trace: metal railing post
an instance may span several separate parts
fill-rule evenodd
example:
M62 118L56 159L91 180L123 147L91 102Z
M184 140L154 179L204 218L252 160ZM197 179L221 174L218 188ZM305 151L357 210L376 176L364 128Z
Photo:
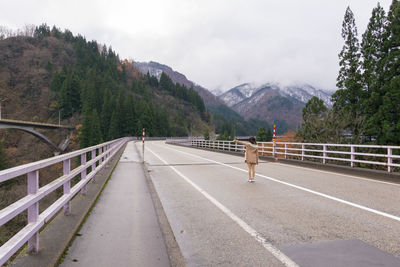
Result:
M95 149L91 151L91 160L95 159L96 157L96 149ZM94 162L91 167L91 171L93 172L95 170L96 166L96 162ZM93 176L92 180L94 183L95 179L95 176Z
M302 144L302 148L301 153L302 153L301 160L304 161L305 150L305 146L306 145Z
M87 168L83 168L85 169L81 172L81 180L87 179L86 178L87 172ZM83 153L81 156L81 165L85 165L86 163L86 153ZM87 187L86 184L85 184L82 189L81 192L84 195L86 195L87 191Z
M70 163L71 163L70 159L68 159L63 161L63 174L66 175L70 173ZM63 186L63 194L65 195L70 193L71 184L71 180L69 179ZM64 214L66 215L70 214L71 210L70 205L70 201L68 201L64 206Z
M388 157L388 172L392 172L393 169L391 165L392 163L392 148L390 147L386 148L389 150L387 151Z
M325 145L323 145L323 164L326 164L327 152L327 146Z
M287 159L287 145L285 142L285 149L284 147L285 151L284 158Z
M354 167L355 153L355 148L352 144L351 146L351 161L350 163L351 167Z
M274 159L276 156L276 144L277 143L273 142L272 148L273 154Z
M103 147L100 147L99 150L99 155L103 153ZM103 160L103 156L102 156L99 161L99 164L102 164Z
M30 194L35 194L38 192L39 186L39 171L37 170L38 171L29 172L27 175L27 193ZM39 202L36 202L30 206L27 210L28 224L37 222L39 215ZM31 252L37 253L39 249L39 234L37 231L28 241L28 251Z

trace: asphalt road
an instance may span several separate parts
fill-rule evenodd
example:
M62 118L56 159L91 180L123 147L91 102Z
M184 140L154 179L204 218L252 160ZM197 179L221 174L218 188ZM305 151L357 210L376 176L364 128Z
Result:
M160 141L146 143L145 158L153 182L187 266L363 266L400 266L400 188L399 184L376 181L360 177L277 163L261 161L256 168L256 183L248 183L247 169L243 157L165 144ZM137 143L138 149L141 150L141 144Z

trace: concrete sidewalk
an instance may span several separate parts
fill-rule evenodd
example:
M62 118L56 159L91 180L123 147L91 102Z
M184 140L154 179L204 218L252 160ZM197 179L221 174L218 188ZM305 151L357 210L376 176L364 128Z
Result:
M119 163L96 205L71 246L61 266L170 266L168 255L163 237L146 180L140 157L134 146L134 142L128 143Z

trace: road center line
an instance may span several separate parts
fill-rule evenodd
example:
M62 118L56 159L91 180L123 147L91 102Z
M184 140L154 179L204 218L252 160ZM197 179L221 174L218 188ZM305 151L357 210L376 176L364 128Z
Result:
M238 225L248 233L266 249L281 262L286 266L291 267L298 267L298 265L270 243L269 243L255 230L245 222L229 210L229 209L219 202L205 191L194 183L188 178L174 167L169 165L169 167L173 170L188 183L192 186L211 202L217 207L225 214L238 224ZM149 151L161 161L165 164L168 165L168 163L149 148L145 148Z
M329 199L363 210L382 216L395 220L400 222L400 217L387 213L370 208L348 201L329 195L316 191L303 187L286 182L267 176L260 174L256 174L256 176L260 177L282 184L316 195ZM167 147L167 149L182 153L187 155L205 160L216 163L220 165L235 169L244 172L248 173L248 170L243 169L223 163L206 158L196 155Z

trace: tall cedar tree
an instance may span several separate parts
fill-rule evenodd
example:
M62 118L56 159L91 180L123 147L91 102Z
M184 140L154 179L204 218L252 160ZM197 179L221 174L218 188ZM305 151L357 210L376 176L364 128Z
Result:
M111 118L113 110L114 105L115 107L114 101L115 101L110 90L108 88L105 92L101 116L101 127L103 138L103 140L109 141L111 139L109 135L109 129L111 122Z
M340 68L337 83L338 90L333 94L332 98L334 102L333 109L339 113L346 114L350 113L355 120L349 123L348 127L351 131L354 139L357 139L360 134L359 130L360 130L362 94L363 94L361 81L360 60L360 47L357 35L357 30L353 13L349 6L347 8L342 26L342 36L345 42L345 43L339 55L340 63L339 62Z
M363 34L362 39L361 50L363 58L363 78L365 97L362 108L362 112L365 114L366 120L364 125L365 133L371 141L374 137L382 135L381 119L379 118L378 113L379 108L382 104L382 100L383 72L385 53L384 42L386 38L386 32L385 28L386 22L385 10L378 3L377 7L373 9L371 17L365 33Z
M382 88L382 93L383 97L382 104L379 109L378 114L382 123L382 135L378 136L378 143L383 144L400 145L400 65L400 2L396 0L393 0L388 15L388 22L386 30L387 34L386 40L384 44L387 55L385 59L384 71L383 76L384 80L384 84Z
M96 109L90 110L85 109L84 116L84 118L82 130L80 136L80 146L83 148L95 145L103 142L103 140L100 126L100 122L98 114Z
M101 131L100 122L97 110L95 109L93 109L91 116L91 120L92 120L91 124L92 124L90 139L90 146L92 146L103 142L102 134Z

